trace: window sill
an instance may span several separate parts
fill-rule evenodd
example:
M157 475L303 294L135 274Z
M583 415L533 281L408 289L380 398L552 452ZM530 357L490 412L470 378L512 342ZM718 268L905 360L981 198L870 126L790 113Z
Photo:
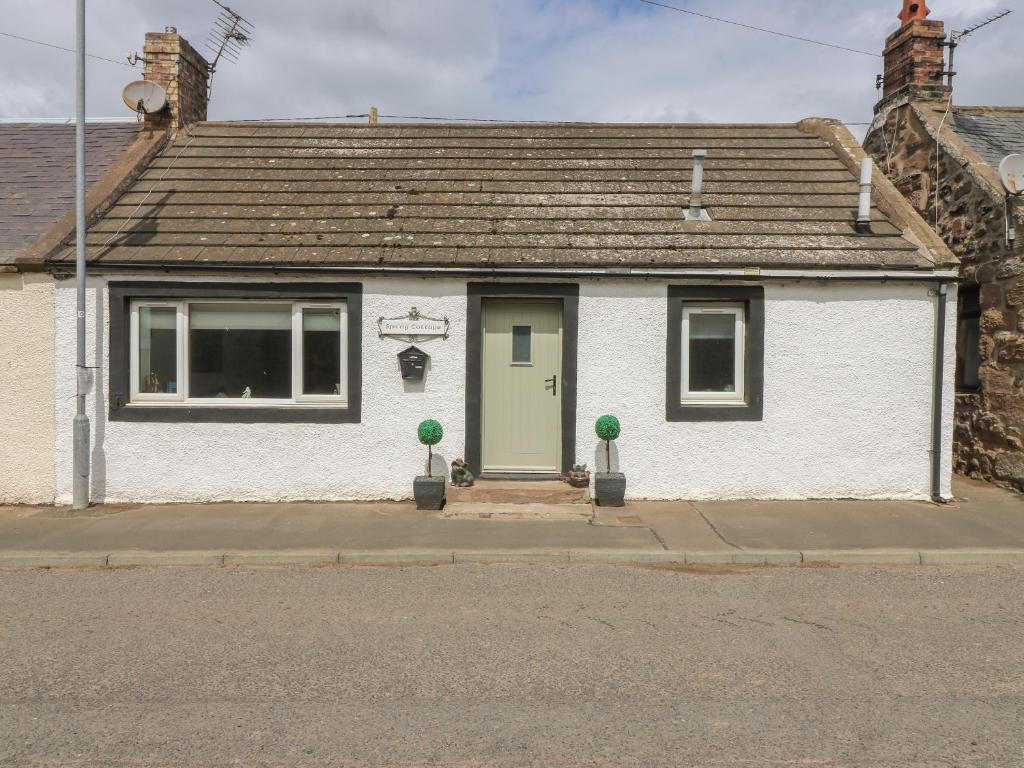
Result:
M760 401L755 403L737 402L727 402L699 403L686 401L676 405L669 405L666 414L666 420L670 422L726 422L763 421L763 408Z
M360 411L350 406L319 403L290 403L278 405L219 404L211 405L188 403L134 403L110 408L109 417L110 421L167 423L360 423Z
M724 399L718 400L704 400L696 399L690 400L689 399L680 401L680 407L701 406L710 406L743 408L749 405L743 400L728 400Z
M337 400L280 401L268 400L194 400L190 401L172 400L159 401L155 400L146 400L132 402L122 407L127 408L153 407L185 409L190 408L223 408L240 409L279 408L294 409L317 408L337 408L344 409L348 407L348 402Z

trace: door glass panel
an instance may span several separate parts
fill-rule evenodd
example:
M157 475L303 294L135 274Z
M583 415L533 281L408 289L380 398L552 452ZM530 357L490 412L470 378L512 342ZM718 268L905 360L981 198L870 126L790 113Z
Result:
M291 304L236 303L192 304L190 310L189 351L190 368L189 377L190 396L198 398L261 398L284 399L292 397L292 310Z
M336 308L305 308L302 313L303 377L303 395L341 395L340 373L341 364L340 310Z
M177 392L177 309L173 307L150 307L144 306L139 308L139 392L147 394L173 394Z
M532 333L532 327L527 325L512 325L512 363L530 363L532 360L531 339Z
M689 317L689 392L727 393L735 391L736 317L731 314L711 314L693 312Z

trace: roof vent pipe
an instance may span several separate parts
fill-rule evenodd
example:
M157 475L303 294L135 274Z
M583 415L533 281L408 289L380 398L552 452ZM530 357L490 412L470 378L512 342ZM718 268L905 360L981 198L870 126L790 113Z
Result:
M858 234L871 234L872 183L873 163L870 158L863 158L861 166L859 205L855 229Z
M692 184L689 208L684 219L690 221L711 221L710 216L702 206L702 195L704 160L708 153L706 149L695 149L692 154L693 158Z

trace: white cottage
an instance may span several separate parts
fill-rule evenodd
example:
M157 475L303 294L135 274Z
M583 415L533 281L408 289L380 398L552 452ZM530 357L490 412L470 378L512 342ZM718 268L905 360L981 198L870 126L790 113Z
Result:
M603 467L603 452L592 426L600 415L613 412L624 425L611 462L627 474L629 498L949 498L957 260L877 170L870 219L857 227L859 148L841 124L811 119L796 125L350 125L200 122L181 132L91 228L88 324L96 376L89 402L93 422L92 497L109 502L408 498L426 455L415 436L418 422L433 417L446 427L438 453L446 461L464 456L474 474L530 479L558 477L577 462ZM71 494L75 302L74 281L56 282L58 494L66 502ZM46 267L59 279L73 274L74 251L69 246L50 255ZM693 190L694 162L704 165L700 191ZM419 361L399 358L411 347L426 354Z
M337 125L206 121L206 63L172 28L146 36L146 77L167 87L169 106L146 120L142 151L96 206L87 244L92 499L106 502L408 498L426 457L415 430L428 417L445 425L437 463L464 457L474 474L530 481L561 476L577 462L607 468L593 422L613 412L624 426L610 461L627 474L630 498L945 498L949 497L957 260L881 173L862 189L857 177L864 154L841 124L821 119L786 125ZM74 247L58 243L37 264L54 276L57 501L71 499L75 364Z

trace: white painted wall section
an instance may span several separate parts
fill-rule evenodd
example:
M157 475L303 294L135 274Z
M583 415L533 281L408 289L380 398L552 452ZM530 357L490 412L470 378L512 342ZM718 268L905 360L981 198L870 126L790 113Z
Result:
M437 418L445 428L445 439L434 452L449 463L463 451L466 293L463 281L419 280L363 280L363 385L362 424L156 424L107 420L108 304L105 278L92 278L89 283L89 366L101 362L95 386L87 400L92 424L92 493L95 501L155 501L385 499L411 497L413 477L425 469L427 449L417 441L416 426L426 418ZM424 384L403 384L396 354L410 345L406 342L378 338L376 318L405 315L413 305L429 316L447 316L451 321L450 339L416 343L432 357ZM57 353L66 361L74 359L74 286L62 284L57 293L57 312L62 332ZM58 434L59 499L69 501L71 492L71 451L70 430ZM58 382L58 421L69 424L73 415L73 365L63 364Z
M628 475L628 497L657 499L802 498L929 498L935 300L933 285L894 283L825 284L811 281L766 285L764 420L760 422L666 422L665 413L667 281L585 281L581 286L578 364L577 459L593 467L603 465L603 450L592 429L601 413L616 413L624 426L612 461ZM89 281L89 365L99 364L95 386L88 399L93 428L93 496L106 502L137 501L288 500L409 498L413 477L422 471L426 452L416 439L416 425L425 418L437 418L446 428L438 453L448 462L463 455L465 443L466 284L464 280L375 278L364 280L362 424L159 424L107 421L108 329L106 279L95 276ZM404 315L411 308L451 319L451 337L416 344L432 356L424 385L402 384L396 356L407 344L377 337L376 318ZM74 292L72 283L59 283L56 292L57 339L57 425L70 424L74 407ZM945 492L950 490L956 293L948 307L943 433ZM57 429L58 498L71 499L71 430Z
M764 419L759 422L669 422L665 421L666 285L654 282L588 283L581 286L577 445L580 461L604 468L603 446L593 432L594 421L604 412L618 415L623 430L613 455L613 468L626 472L629 498L673 499L929 498L935 299L933 286L902 284L824 284L808 281L788 284L769 283L765 289L765 364ZM955 293L950 302L947 330L944 449L947 494L951 461L955 312Z

